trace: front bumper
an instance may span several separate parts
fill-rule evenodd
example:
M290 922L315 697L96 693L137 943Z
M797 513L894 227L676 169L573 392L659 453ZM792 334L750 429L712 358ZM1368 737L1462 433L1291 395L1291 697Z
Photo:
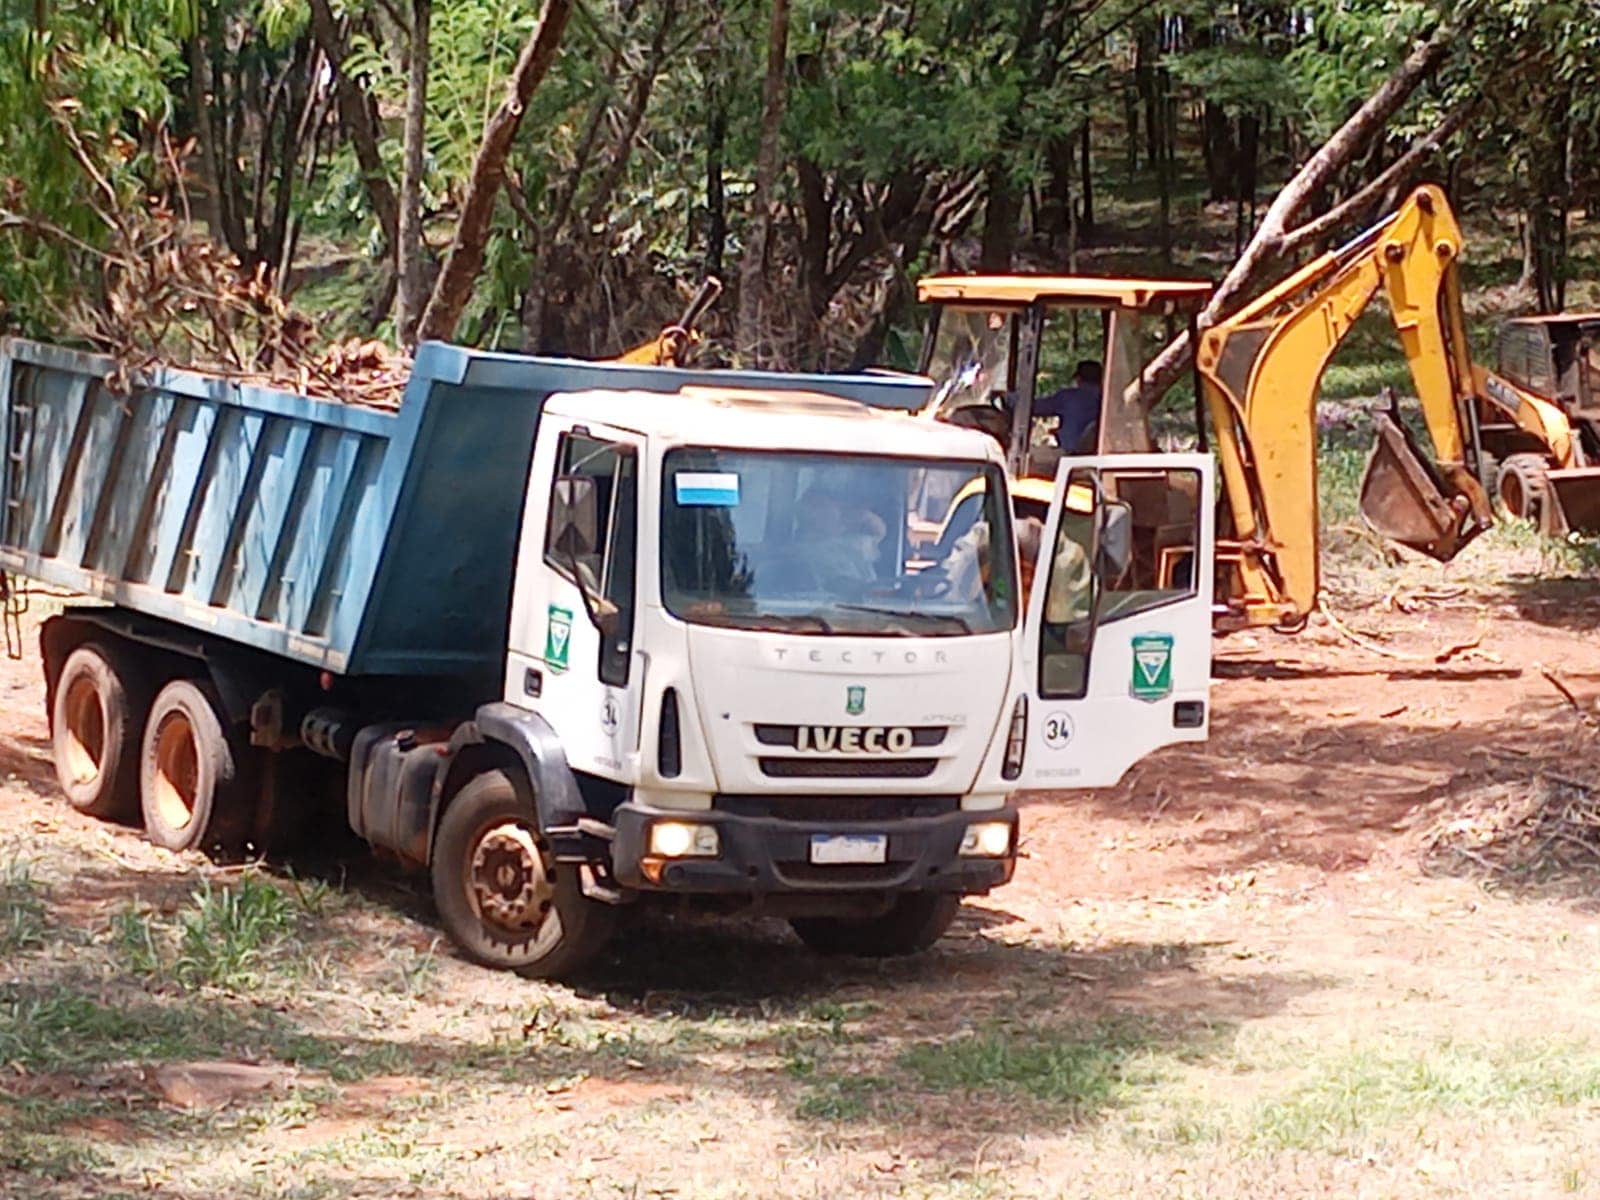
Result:
M618 883L633 889L682 894L759 894L917 892L983 893L1010 880L1015 867L1015 853L1002 857L962 857L958 850L969 823L1007 820L1013 828L1011 844L1015 848L1017 812L1014 806L979 812L955 811L925 816L891 817L873 820L815 820L803 817L756 815L718 810L691 813L661 809L630 801L619 806L613 815L612 870ZM717 857L658 860L658 880L646 876L650 824L659 819L710 824L717 828L721 850ZM817 865L810 862L811 838L819 834L887 834L886 861L882 864Z

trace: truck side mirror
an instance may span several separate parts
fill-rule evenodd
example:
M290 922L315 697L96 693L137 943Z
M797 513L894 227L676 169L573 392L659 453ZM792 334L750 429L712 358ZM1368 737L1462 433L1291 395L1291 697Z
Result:
M550 544L561 559L578 559L599 554L598 515L598 496L595 481L591 476L560 476L555 480L550 518L553 534Z

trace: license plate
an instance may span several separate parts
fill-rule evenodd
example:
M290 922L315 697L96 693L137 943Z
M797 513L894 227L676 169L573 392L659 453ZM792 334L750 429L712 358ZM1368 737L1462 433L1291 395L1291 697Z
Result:
M812 835L810 845L810 860L812 864L823 865L852 864L881 864L886 862L887 846L887 835L877 834L834 834L830 835Z

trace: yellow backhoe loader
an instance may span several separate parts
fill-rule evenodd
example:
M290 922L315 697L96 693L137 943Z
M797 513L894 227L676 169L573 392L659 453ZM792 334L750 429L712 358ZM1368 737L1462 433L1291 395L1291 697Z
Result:
M1562 408L1475 364L1469 355L1457 276L1462 234L1440 189L1424 185L1390 217L1344 246L1322 255L1196 339L1193 417L1186 438L1216 450L1223 485L1215 571L1218 628L1299 627L1316 607L1319 586L1315 400L1324 368L1354 323L1380 290L1385 294L1420 403L1415 432L1391 399L1390 411L1375 414L1378 439L1361 484L1362 515L1382 534L1446 562L1492 521L1489 490L1499 484L1494 454L1485 452L1485 441L1544 456L1570 509L1600 490ZM1169 414L1150 393L1145 374L1153 352L1185 321L1191 329L1211 290L1202 280L999 277L935 277L919 283L919 297L934 307L920 368L937 382L929 416L988 429L1007 444L1010 467L1018 478L1052 473L1062 450L1103 455L1147 451ZM1126 489L1134 533L1132 569L1152 591L1168 590L1186 574L1183 533L1198 498L1132 479ZM1433 453L1424 455L1415 434L1425 431ZM1098 403L1090 419L1081 411L1087 395Z
M1534 521L1545 533L1560 534L1570 530L1600 532L1600 487L1594 484L1600 459L1600 313L1590 312L1521 317L1506 320L1497 333L1497 364L1501 380L1558 408L1571 430L1565 458L1556 454L1542 433L1531 434L1516 423L1488 416L1479 433L1486 459L1495 465L1495 495L1512 515Z

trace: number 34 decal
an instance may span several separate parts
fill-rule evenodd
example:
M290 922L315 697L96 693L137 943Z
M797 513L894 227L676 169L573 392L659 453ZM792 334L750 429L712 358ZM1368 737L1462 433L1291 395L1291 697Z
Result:
M1071 740L1073 733L1073 724L1069 715L1064 712L1045 713L1042 728L1042 735L1047 747L1057 750L1065 748Z

